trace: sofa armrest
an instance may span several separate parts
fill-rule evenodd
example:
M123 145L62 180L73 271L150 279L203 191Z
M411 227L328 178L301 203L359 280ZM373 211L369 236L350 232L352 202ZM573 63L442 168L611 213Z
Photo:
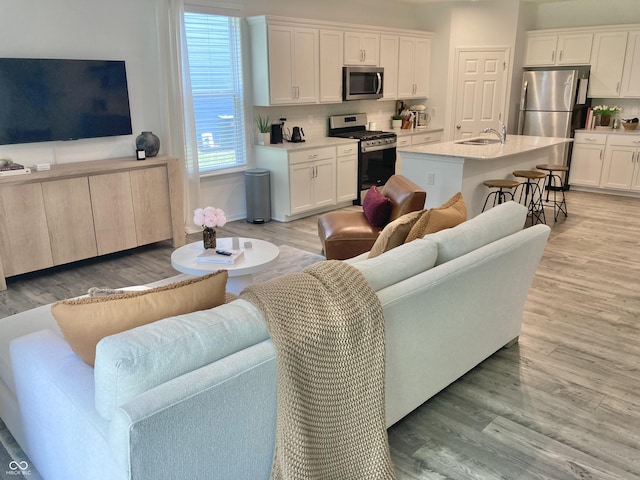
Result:
M131 477L140 480L154 480L160 478L182 478L187 471L190 478L265 480L269 478L274 446L276 418L276 358L271 339L257 344L167 382L140 395L118 408L114 414L109 435L111 449L116 455L118 464L129 471Z
M63 471L65 480L80 480L90 478L126 479L124 472L117 469L108 447L108 422L97 413L94 406L94 387L93 370L80 359L61 336L49 330L43 330L15 339L10 345L12 363L25 440L23 447L30 460L43 478L58 478Z

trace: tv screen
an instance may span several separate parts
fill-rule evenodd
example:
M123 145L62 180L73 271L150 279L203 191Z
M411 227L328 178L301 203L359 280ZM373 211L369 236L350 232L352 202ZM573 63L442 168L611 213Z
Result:
M0 58L0 144L15 144L106 137L132 134L127 81L124 61Z

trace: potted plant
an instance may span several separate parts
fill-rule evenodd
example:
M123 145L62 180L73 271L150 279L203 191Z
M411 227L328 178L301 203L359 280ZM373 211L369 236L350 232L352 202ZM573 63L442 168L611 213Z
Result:
M611 117L617 113L621 111L621 108L617 106L598 105L593 107L593 111L600 116L600 126L609 127L611 122Z
M271 122L268 116L264 117L257 115L255 119L256 123L259 133L257 143L261 145L266 145L270 143L270 134Z
M391 116L392 124L392 128L397 129L401 128L402 126L402 119L403 119L402 115L398 114L395 114Z

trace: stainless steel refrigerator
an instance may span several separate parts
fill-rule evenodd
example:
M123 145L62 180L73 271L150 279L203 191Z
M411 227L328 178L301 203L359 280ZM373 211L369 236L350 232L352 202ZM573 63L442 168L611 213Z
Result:
M589 73L589 66L584 67L532 68L525 69L523 73L518 129L519 135L529 135L551 137L574 137L575 129L584 128L590 100L587 96ZM566 165L570 165L571 142L562 145L554 150L554 154L549 163Z

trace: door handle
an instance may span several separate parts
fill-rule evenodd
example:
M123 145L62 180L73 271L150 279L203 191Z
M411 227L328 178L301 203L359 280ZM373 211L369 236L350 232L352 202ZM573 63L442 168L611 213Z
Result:
M382 86L382 78L381 73L377 73L376 75L377 79L377 83L376 94L380 94L380 93Z
M457 124L456 127L456 129L461 129L461 124Z
M523 83L523 87L521 92L520 107L519 117L518 124L518 135L522 135L524 128L524 112L525 108L528 89L528 81L525 80Z

